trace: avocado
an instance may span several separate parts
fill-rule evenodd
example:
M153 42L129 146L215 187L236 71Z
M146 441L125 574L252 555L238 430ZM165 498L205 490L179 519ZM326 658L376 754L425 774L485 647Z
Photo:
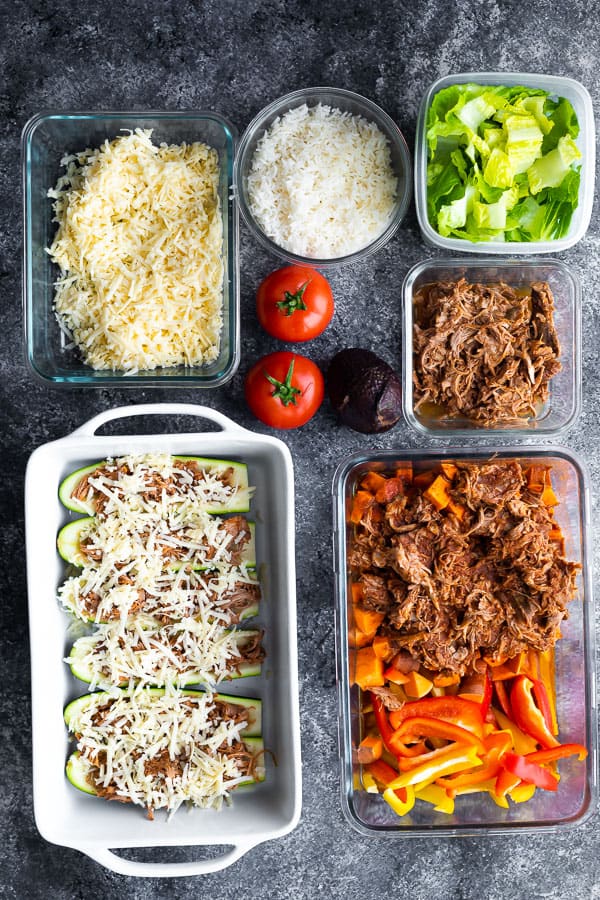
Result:
M341 423L356 431L367 434L382 433L392 428L402 416L402 391L400 379L388 363L371 351L359 348L349 348L340 351L332 358L327 375L327 384L330 401Z

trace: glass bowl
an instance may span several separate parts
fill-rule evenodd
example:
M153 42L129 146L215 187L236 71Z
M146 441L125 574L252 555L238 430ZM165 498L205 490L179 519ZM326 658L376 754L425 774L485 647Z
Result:
M338 685L342 809L349 824L363 835L396 837L441 835L454 836L523 832L562 831L587 821L595 811L597 799L597 734L594 671L594 606L592 593L590 540L591 536L589 478L581 461L570 450L557 446L504 447L499 445L483 449L454 447L426 450L397 448L383 451L369 450L353 454L341 463L335 474L333 486L334 527L334 569L336 573L336 649ZM560 743L584 743L589 753L583 762L573 758L559 762L560 780L557 793L538 789L530 800L501 809L486 793L457 796L455 810L451 815L436 811L429 803L420 802L404 817L397 816L380 795L363 789L362 770L356 759L356 749L363 736L361 720L361 691L351 684L349 630L351 623L352 596L348 556L353 526L350 519L354 495L368 470L390 472L410 462L416 473L452 461L479 463L493 458L498 461L515 459L525 466L536 464L551 467L552 483L560 501L554 512L565 539L565 557L582 565L577 581L577 594L569 605L569 616L561 623L561 638L555 645L556 705Z
M433 246L453 251L503 255L521 253L528 255L558 252L570 248L582 238L590 223L594 193L595 169L595 131L593 109L590 94L582 84L571 78L550 75L507 72L470 72L443 76L432 84L423 99L418 116L415 145L415 202L418 221L425 242ZM429 222L427 207L427 159L426 122L428 110L434 95L449 85L471 83L487 85L517 85L545 90L554 97L564 97L570 101L578 118L580 132L576 142L582 154L579 194L579 203L573 214L568 232L564 237L547 241L515 242L485 241L473 242L465 239L441 236Z
M398 228L406 213L411 195L412 169L409 151L401 131L387 113L370 100L350 91L327 87L316 87L295 91L280 98L263 109L251 122L244 133L236 156L234 177L236 194L243 219L254 236L263 247L288 262L322 268L359 261L371 255L386 245ZM320 258L300 256L278 245L268 237L254 217L249 206L247 192L247 179L258 142L276 119L288 111L305 104L310 108L322 104L356 116L360 116L375 124L388 139L390 146L392 166L398 182L394 209L387 225L377 238L358 250L342 257Z
M473 259L433 259L417 264L408 272L403 285L403 384L405 420L419 433L441 438L481 439L512 435L554 437L563 433L575 423L581 408L581 288L577 276L562 262L554 259L516 260L482 257ZM549 397L537 415L516 426L510 425L480 426L464 418L436 415L415 409L413 393L413 299L416 292L424 285L440 281L455 282L464 277L469 283L493 283L504 282L516 289L537 281L548 282L554 297L554 321L560 344L562 369L549 381Z
M232 378L239 363L239 286L238 215L231 194L234 155L237 132L227 120L213 112L149 112L48 112L36 115L25 125L22 138L24 190L24 313L27 358L35 374L45 381L57 386L89 386L140 387L159 386L216 387ZM57 226L53 221L53 202L46 193L55 186L61 171L60 161L66 154L100 146L106 139L113 140L122 130L152 129L154 142L174 144L201 141L214 148L219 156L219 191L223 220L223 324L219 357L204 367L180 366L130 374L105 370L97 371L84 363L59 326L53 310L54 286L59 270L52 262L45 248L50 246Z

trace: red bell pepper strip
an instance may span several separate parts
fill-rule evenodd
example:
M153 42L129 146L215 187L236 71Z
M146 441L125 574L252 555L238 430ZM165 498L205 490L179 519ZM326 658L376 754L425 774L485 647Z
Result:
M541 711L536 705L532 692L534 685L534 681L526 675L518 675L514 680L510 695L510 702L513 713L513 718L519 728L531 736L544 748L548 749L559 745L558 741L551 732Z
M390 783L397 779L399 774L394 768L382 760L377 760L366 767L368 771L376 781L380 783L383 787L387 789ZM402 787L394 790L394 792L402 803L407 803L407 794L406 787Z
M533 685L532 692L534 699L544 718L548 731L553 735L553 726L551 708L549 698L544 684L539 680L531 678Z
M508 692L503 681L495 681L493 684L501 709L508 718L512 718L512 713L509 700Z
M580 744L571 743L569 744L564 744L554 748L536 751L526 754L525 758L529 761L541 764L555 761L562 758L577 754L579 759L582 760L586 758L588 754L587 748Z
M401 708L390 713L389 721L392 728L397 729L407 720L413 718L431 718L441 720L471 732L481 739L483 732L483 718L480 703L451 695L436 697L426 697L418 700L405 703Z
M532 762L525 757L514 753L508 753L503 758L502 762L505 769L516 777L528 783L549 791L556 791L558 787L558 779L548 770L534 762Z
M521 784L521 778L504 768L499 773L496 780L494 792L497 798L506 797L506 794Z
M407 718L395 731L390 741L394 753L395 741L405 743L410 739L437 737L453 742L476 747L481 753L485 752L484 744L480 737L471 731L445 720L426 716Z
M394 753L389 742L394 732L389 722L387 711L381 699L375 694L371 692L371 698L376 725L382 738L384 746L389 752Z

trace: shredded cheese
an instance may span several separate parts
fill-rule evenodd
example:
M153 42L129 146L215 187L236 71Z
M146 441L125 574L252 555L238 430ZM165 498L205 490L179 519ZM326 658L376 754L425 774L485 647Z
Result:
M151 140L151 130L137 129L95 149L88 149L61 160L67 171L47 194L55 200L54 209L58 230L48 253L62 272L56 285L55 310L61 327L76 343L86 363L96 370L109 369L131 373L176 365L201 366L218 358L222 325L223 225L218 193L219 165L217 152L201 143L155 146Z
M220 808L232 788L249 777L243 771L240 760L223 752L223 748L231 747L242 739L242 732L248 726L245 720L238 721L219 715L214 695L201 693L193 697L177 691L169 691L162 694L146 691L133 694L117 694L107 702L103 694L98 703L92 702L80 711L69 727L77 736L77 750L92 775L91 781L100 792L109 787L115 788L115 797L152 809L164 808L173 812L183 803L205 808ZM100 705L104 707L100 716L97 709Z
M281 247L302 256L325 259L347 255L368 245L384 231L390 220L395 204L397 181L392 168L389 141L374 123L331 107L321 104L310 108L306 105L292 109L276 119L258 142L247 180L249 205L254 217L267 236Z

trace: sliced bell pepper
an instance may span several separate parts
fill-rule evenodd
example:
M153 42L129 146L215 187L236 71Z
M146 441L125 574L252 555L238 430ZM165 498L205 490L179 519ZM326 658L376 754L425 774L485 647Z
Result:
M426 763L434 761L445 755L451 747L447 743L443 747L432 750L425 750L418 755L414 755L402 757L398 756L398 767L401 772L408 771ZM425 743L420 745L426 747Z
M526 802L532 798L536 790L536 786L522 781L519 784L508 792L508 796L516 803Z
M415 793L417 799L427 802L433 805L435 810L451 815L454 811L455 802L453 797L449 796L445 790L436 784L430 784L423 786L417 786Z
M495 785L496 783L494 779L489 779L487 780L475 785L466 785L455 790L456 797L473 793L487 793L497 805L508 810L509 805L504 796L504 795L497 796L495 792Z
M526 755L531 752L537 750L536 742L530 736L526 734L514 723L512 719L504 715L501 711L494 708L493 711L499 725L502 729L510 732L512 736L514 751L522 755Z
M586 758L588 754L587 750L583 745L574 743L558 745L557 747L536 751L526 754L527 760L540 764L544 764L573 755L577 754L580 761Z
M366 792L371 793L379 793L378 787L376 781L369 771L363 770L361 777L362 786Z
M481 738L483 731L483 720L480 703L475 702L451 695L437 697L427 697L407 703L398 710L394 710L390 715L390 723L393 728L397 728L407 719L418 717L423 717L439 719L472 732Z
M544 651L540 651L538 655L539 675L540 679L545 686L548 697L552 722L552 726L551 731L554 736L558 736L558 724L556 712L555 673L554 668L554 648Z
M487 780L496 778L502 766L501 759L512 747L512 738L509 732L505 731L493 732L484 739L484 744L486 752L482 760L483 765L472 772L463 772L440 779L437 784L443 787L453 796L457 788L471 785L475 785Z
M514 753L507 753L503 759L503 765L506 770L523 781L534 785L548 791L556 791L558 787L558 779L551 772L540 765L527 759L528 758Z
M521 778L505 768L502 768L498 775L495 783L494 794L496 798L505 797L509 792L518 787L521 783Z
M440 738L452 742L457 742L469 746L473 746L483 753L485 752L483 741L479 736L468 730L445 720L425 716L408 718L396 729L390 740L390 745L393 751L397 741L406 744L410 739L427 738Z
M389 752L394 753L390 745L390 740L395 730L390 725L387 711L381 699L375 693L370 694L376 726L382 738L383 743L385 747Z
M492 683L503 713L510 718L512 713L507 689L503 681L497 681Z
M407 786L403 791L395 790L389 787L384 790L383 797L390 807L400 816L407 814L413 808L415 801L415 792L413 786Z
M401 774L387 786L396 789L424 782L431 782L445 775L460 771L465 768L471 768L481 764L475 746L468 747L463 744L449 748L447 753L430 762L425 763L415 768Z
M542 711L537 706L532 692L534 687L534 680L525 675L517 675L512 685L510 695L510 702L515 722L519 728L532 737L544 748L551 748L559 745L558 741L551 732L547 724Z
M383 760L379 759L370 764L366 767L366 771L379 783L386 788L394 780L398 777L398 772L391 766Z
M553 734L552 730L553 726L551 710L548 694L544 685L541 681L533 677L531 677L533 684L532 691L533 697L544 718L546 726L550 733Z

